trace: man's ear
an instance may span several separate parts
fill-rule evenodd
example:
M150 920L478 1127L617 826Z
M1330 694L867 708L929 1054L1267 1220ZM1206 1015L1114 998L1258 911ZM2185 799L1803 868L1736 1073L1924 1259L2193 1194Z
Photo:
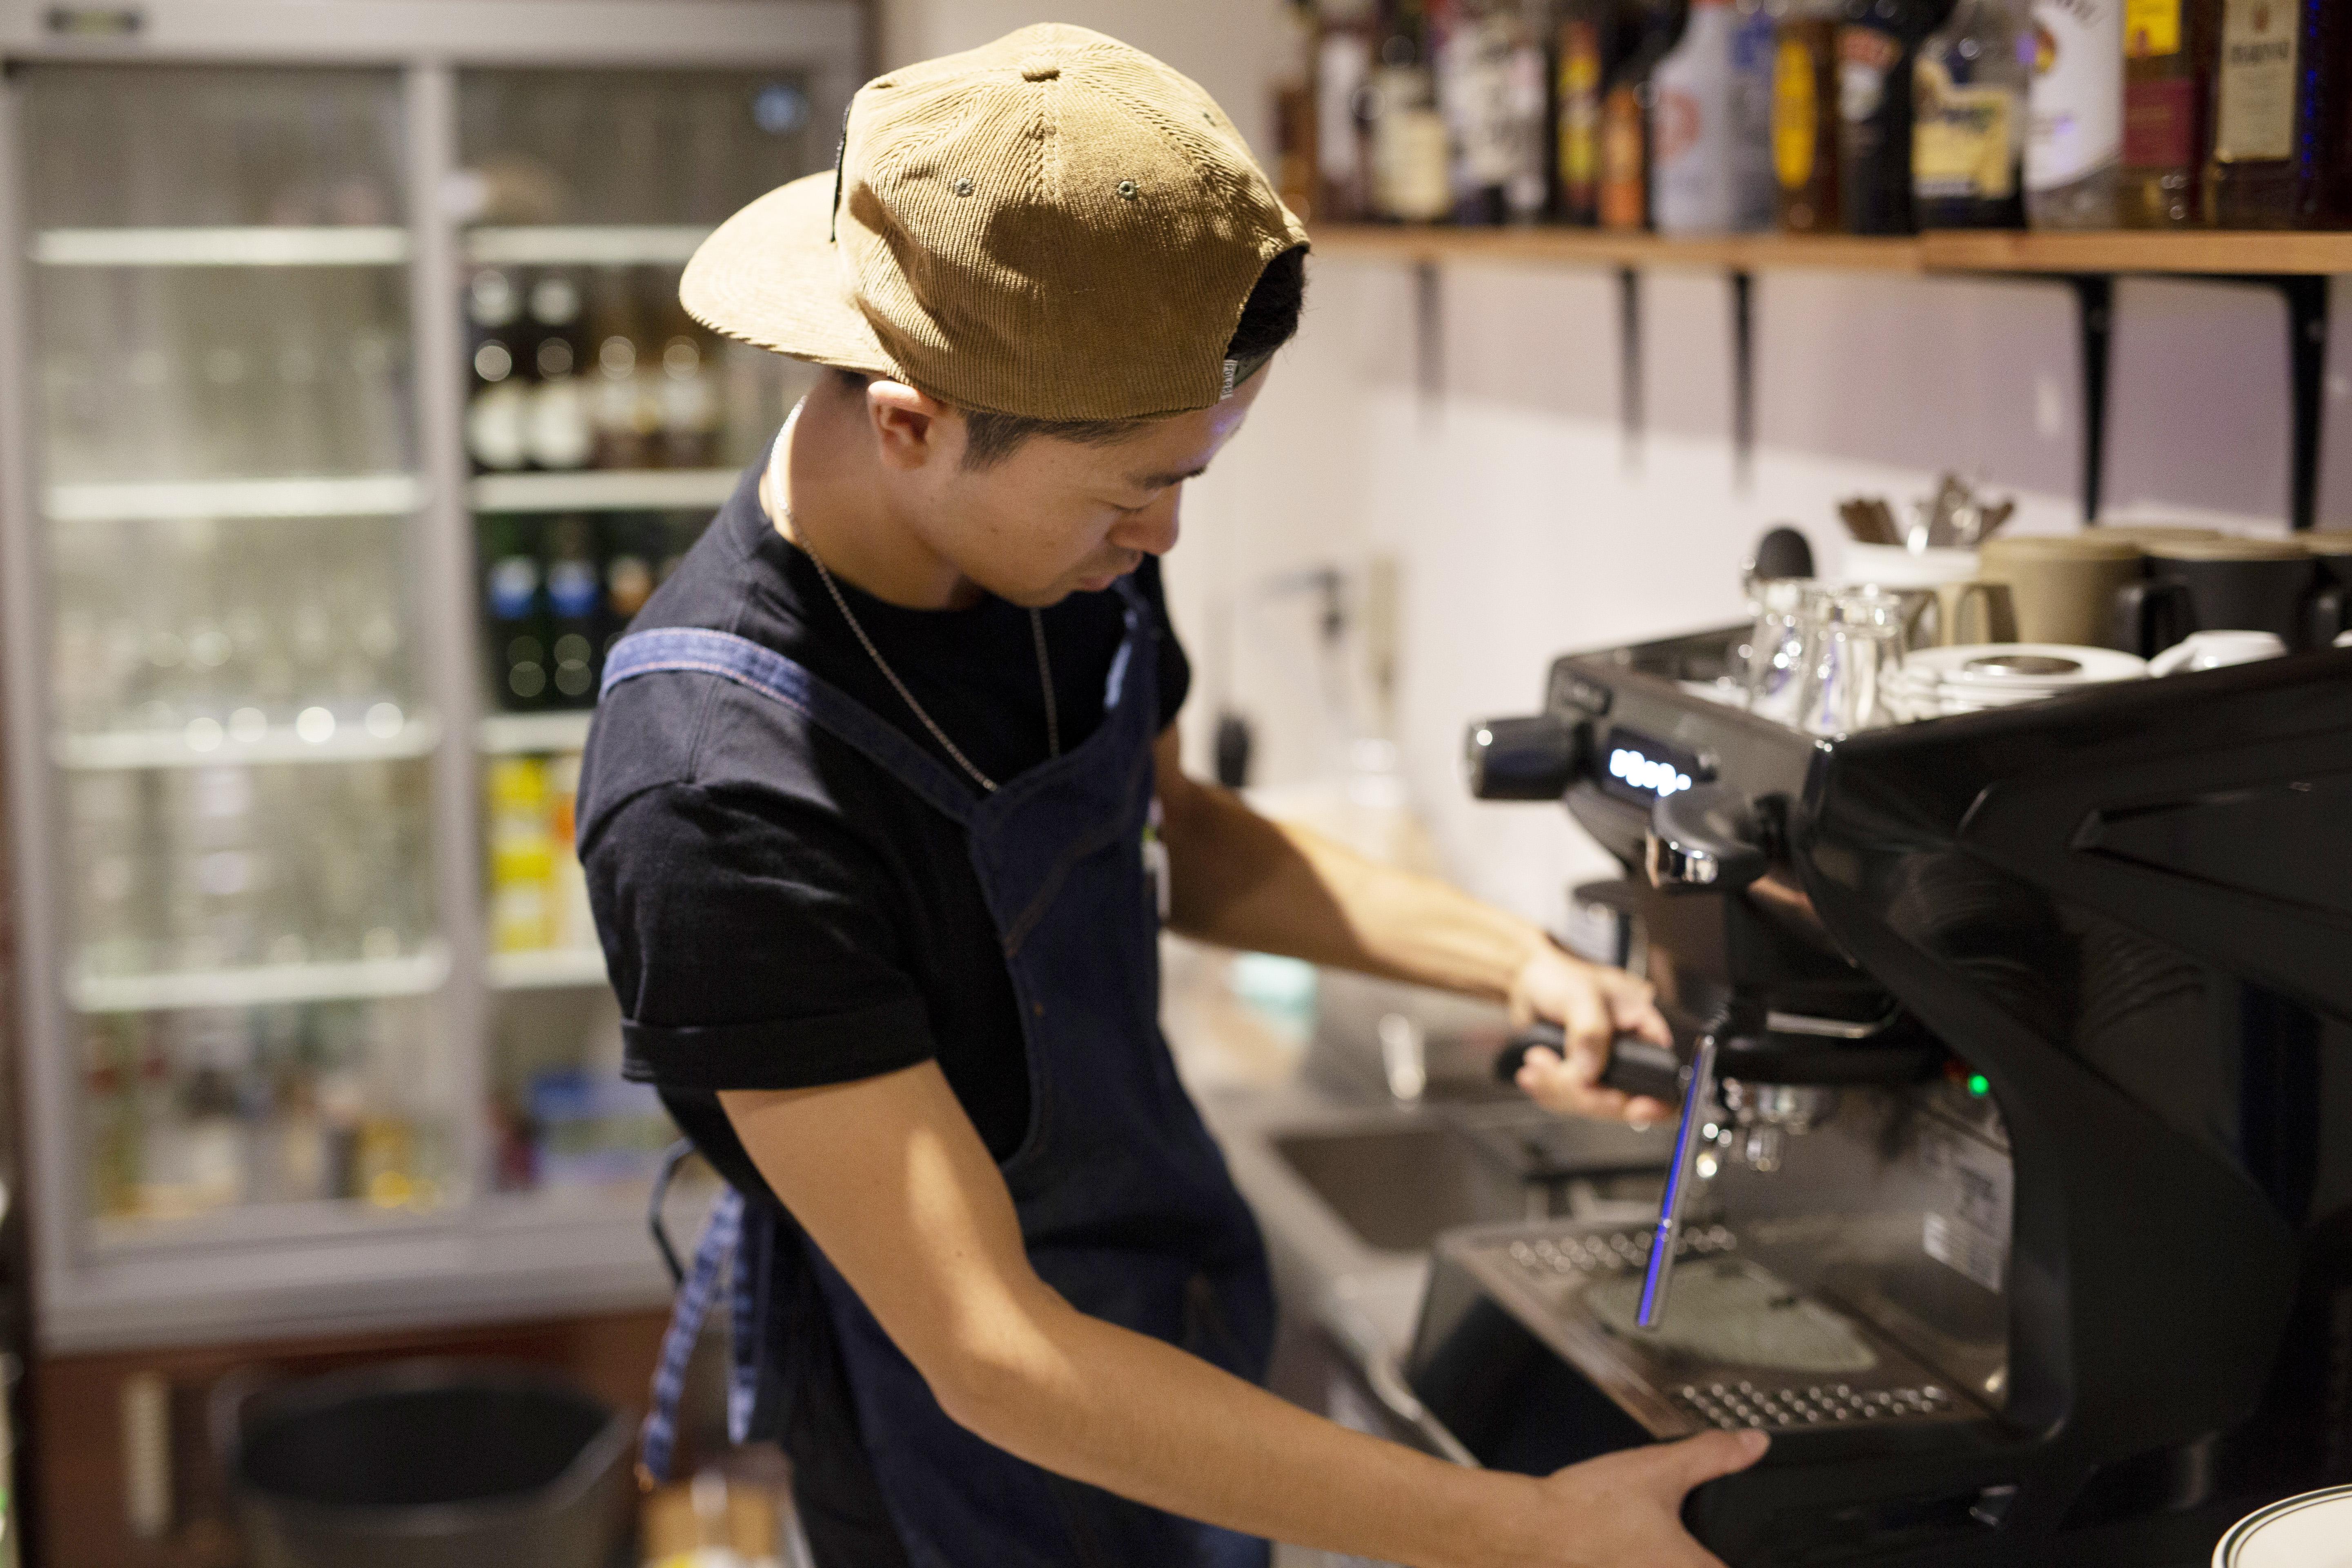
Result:
M877 378L866 385L866 406L883 460L887 466L906 471L917 470L951 457L955 437L948 407L923 392L905 384Z

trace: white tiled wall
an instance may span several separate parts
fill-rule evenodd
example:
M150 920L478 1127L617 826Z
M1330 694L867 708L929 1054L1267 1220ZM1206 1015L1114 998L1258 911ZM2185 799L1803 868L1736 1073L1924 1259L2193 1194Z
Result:
M2020 531L2078 527L2082 446L2077 325L2072 292L2059 282L1793 272L1759 276L1754 291L1758 449L1745 486L1733 469L1729 283L1707 272L1654 271L1642 287L1643 437L1629 444L1620 422L1618 288L1613 272L1462 266L1439 275L1436 363L1421 363L1412 270L1334 258L1313 264L1307 321L1244 434L1189 497L1184 541L1167 568L1177 617L1202 672L1187 732L1203 766L1213 706L1225 700L1257 721L1261 779L1295 781L1333 763L1310 596L1261 591L1286 571L1391 553L1402 567L1402 664L1396 726L1405 773L1449 868L1471 888L1542 919L1557 918L1567 880L1610 868L1555 808L1475 805L1462 794L1454 765L1465 721L1532 705L1551 655L1735 618L1738 563L1765 525L1795 521L1833 565L1836 500L1864 492L1907 503L1948 468L2021 500ZM2112 514L2281 529L2286 513L2288 414L2284 310L2271 289L2128 279L2117 289L2106 490ZM1276 25L1269 0L886 0L885 47L892 61L969 47L1032 19L1076 20L1151 49L1207 85L1263 150ZM2323 454L2322 524L2352 522L2352 426L2336 414ZM2339 284L2328 399L2333 415L2352 394L2352 306Z

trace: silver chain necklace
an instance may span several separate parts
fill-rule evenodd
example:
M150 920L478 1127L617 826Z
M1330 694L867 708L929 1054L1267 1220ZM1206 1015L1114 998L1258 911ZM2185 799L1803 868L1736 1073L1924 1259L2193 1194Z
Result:
M994 794L999 786L967 758L921 705L879 650L854 613L825 563L800 537L791 507L783 505L785 523L793 529L794 542L813 563L837 608L873 662L921 724L962 770L987 794ZM1044 700L1051 757L1061 756L1057 703L1040 611L1033 608L1028 611Z

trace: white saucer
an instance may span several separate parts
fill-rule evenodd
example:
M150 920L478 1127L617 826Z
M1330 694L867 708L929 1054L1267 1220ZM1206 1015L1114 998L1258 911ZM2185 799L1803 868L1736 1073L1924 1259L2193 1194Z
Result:
M1972 698L2009 698L2021 694L2049 695L2084 686L2147 678L2147 661L2132 655L2100 647L2021 643L1969 645L1919 649L1907 657L1902 673L1907 678L1927 679L1946 691L1965 691Z

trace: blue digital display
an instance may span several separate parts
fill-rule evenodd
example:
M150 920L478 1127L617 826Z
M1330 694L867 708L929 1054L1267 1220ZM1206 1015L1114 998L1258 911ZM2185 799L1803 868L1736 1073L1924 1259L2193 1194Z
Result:
M1686 791L1707 777L1704 765L1688 753L1655 742L1621 727L1611 735L1601 756L1601 787L1612 795L1644 805Z

